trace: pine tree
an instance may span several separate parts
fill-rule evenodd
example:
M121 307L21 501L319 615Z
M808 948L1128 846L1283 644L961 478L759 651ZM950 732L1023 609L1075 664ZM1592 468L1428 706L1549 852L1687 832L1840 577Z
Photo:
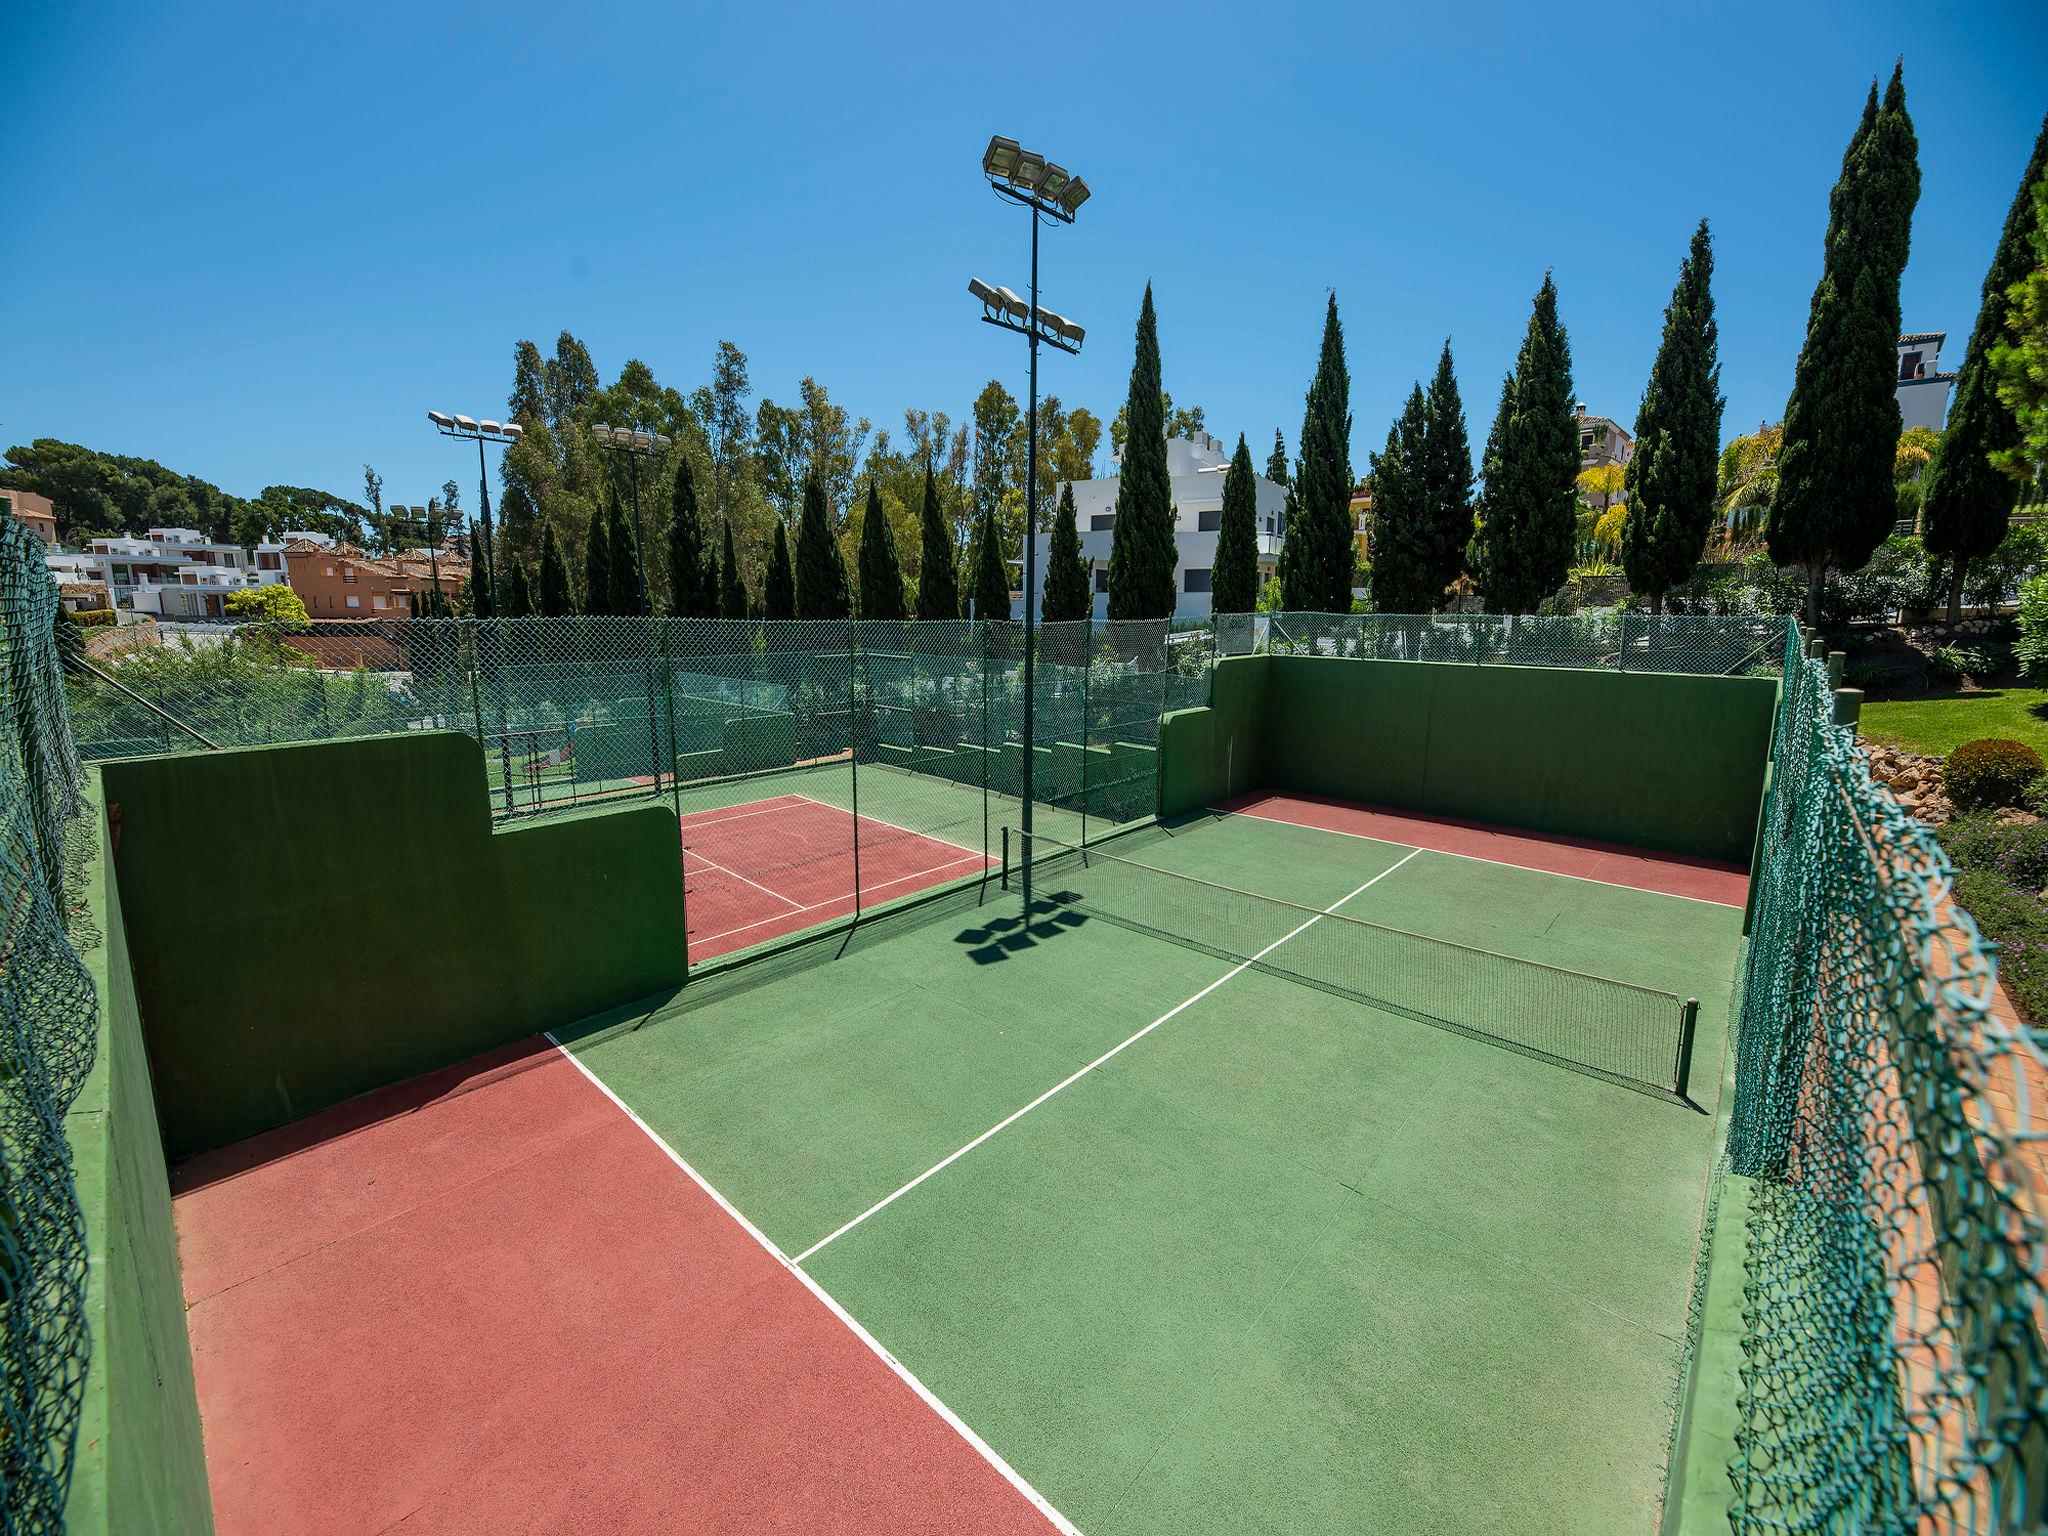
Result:
M738 565L732 527L729 520L724 523L721 553L718 559L718 617L727 620L744 620L748 615L748 599Z
M1258 580L1256 516L1256 478L1246 442L1242 434L1224 479L1221 513L1212 573L1212 611L1216 613L1249 613L1256 607Z
M1381 613L1416 614L1432 611L1441 600L1442 586L1433 586L1427 554L1431 535L1425 478L1427 419L1425 396L1419 383L1413 386L1402 413L1390 427L1384 450L1371 458L1373 502L1368 524L1369 586L1372 607Z
M1126 410L1128 433L1122 456L1109 566L1108 617L1112 620L1170 617L1175 607L1174 578L1176 555L1173 540L1174 516L1167 465L1166 432L1156 321L1151 286L1147 284L1142 302Z
M1008 574L1002 558L999 531L993 511L983 513L977 533L971 577L971 590L975 619L1007 621L1010 616L1010 588Z
M1063 483L1048 541L1040 614L1045 623L1073 622L1088 619L1092 605L1089 568L1081 553L1078 536L1077 513L1070 483Z
M535 612L535 601L526 561L514 554L508 561L507 616L513 618L531 618Z
M583 577L583 601L581 611L587 615L603 615L609 611L612 590L611 559L607 529L608 515L601 509L593 509L587 525Z
M1723 400L1719 390L1718 340L1711 286L1713 259L1708 223L1703 218L1696 230L1666 314L1662 337L1636 418L1636 451L1623 474L1627 503L1622 540L1622 560L1632 591L1651 597L1653 612L1662 612L1665 594L1688 579L1700 560L1717 511L1717 480Z
M1557 316L1557 290L1548 272L1537 295L1514 373L1504 382L1501 402L1483 461L1484 490L1481 523L1472 542L1473 572L1491 613L1531 613L1563 584L1568 574L1576 536L1576 478L1580 463L1577 422L1574 414L1568 337Z
M666 554L670 589L670 611L684 618L716 617L719 609L716 561L706 545L689 455L679 454L675 477Z
M1901 69L1896 69L1881 103L1874 83L1832 194L1822 274L1811 301L1808 325L1786 414L1778 487L1765 525L1771 559L1807 570L1807 622L1818 623L1820 595L1828 570L1859 571L1888 534L1897 516L1893 466L1901 419L1896 397L1897 337L1900 331L1899 285L1909 248L1911 216L1920 191L1916 140L1905 102Z
M548 618L568 617L574 610L566 559L552 521L544 521L541 542L538 603L541 615Z
M1308 392L1295 483L1295 509L1285 533L1280 562L1283 602L1289 610L1340 613L1350 612L1355 556L1349 507L1353 483L1349 458L1350 412L1348 370L1344 359L1342 328L1333 293L1328 302L1317 371Z
M798 534L794 580L797 618L809 620L831 620L848 618L851 608L846 570L830 528L823 478L814 470L806 476Z
M1927 485L1922 514L1925 548L1951 559L1948 622L1957 623L1968 562L1992 554L2005 535L2021 486L1992 462L1991 454L2010 452L2021 440L2014 412L1999 398L1989 354L2004 341L2012 303L2008 292L2034 265L2029 233L2034 223L2033 189L2048 172L2048 116L2043 123L2006 220L1982 289L1980 306L1957 381L1941 449Z
M1276 428L1273 448L1266 463L1265 478L1284 488L1290 484L1289 462L1282 432Z
M921 620L954 620L960 616L958 582L951 532L943 515L930 460L926 460L921 510L920 563L916 616Z
M770 620L787 620L796 617L795 580L784 526L778 521L775 526L771 552L764 580L763 597L764 617Z
M1441 608L1451 585L1461 574L1474 529L1473 486L1474 474L1469 439L1449 341L1445 341L1436 373L1425 394L1425 427L1422 472L1429 539L1424 551L1424 567L1435 596L1431 608Z
M642 595L640 587L641 557L638 547L637 522L629 523L620 500L615 490L610 500L607 542L612 557L610 613L620 616L636 616L642 613Z
M893 534L883 508L877 484L871 475L869 484L859 546L859 584L860 614L863 619L884 620L901 620L907 617L904 586Z

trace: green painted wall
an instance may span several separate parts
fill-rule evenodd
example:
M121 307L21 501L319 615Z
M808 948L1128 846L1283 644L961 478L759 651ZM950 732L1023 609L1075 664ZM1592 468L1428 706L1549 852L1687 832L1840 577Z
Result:
M166 1170L133 981L121 901L113 887L104 818L96 801L90 813L100 838L88 886L91 916L103 942L83 953L99 993L100 1015L95 1064L65 1122L86 1222L90 1263L87 1305L93 1347L66 1523L73 1536L102 1536L145 1531L161 1536L204 1536L213 1526Z
M1323 796L1740 863L1751 856L1776 698L1775 680L1267 655L1223 660L1214 669L1211 706L1170 716L1161 779L1161 815L1177 815L1253 787Z
M107 800L122 819L116 864L166 1153L173 1160L257 1133L375 1088L681 983L685 948L678 829L672 812L652 803L491 830L482 749L467 735L435 732L112 763L103 768Z

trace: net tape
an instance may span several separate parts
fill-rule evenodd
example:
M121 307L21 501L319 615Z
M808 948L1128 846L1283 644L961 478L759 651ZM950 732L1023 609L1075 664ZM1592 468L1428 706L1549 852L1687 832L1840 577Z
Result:
M1223 885L1033 833L1006 832L1004 883L1013 888L1026 861L1038 886L1033 904L1098 917L1217 956L1614 1081L1666 1095L1683 1096L1694 1007L1674 994L1427 936Z
M63 1120L93 1062L98 1004L93 984L65 929L64 833L83 807L76 762L66 725L55 633L57 591L43 564L41 544L11 519L0 519L0 747L0 1531L37 1533L62 1531L88 1363L85 1232Z
M1851 729L1835 724L1828 668L1796 631L1788 636L1739 1027L1729 1166L1756 1181L1747 1245L1732 1521L1736 1532L2039 1532L2048 1528L2048 1370L2044 1371L2043 1215L2048 1189L2048 1129L2041 1121L2048 1066L2042 1033L1994 1012L1995 954L1953 899L1953 871L1937 840L1875 783Z

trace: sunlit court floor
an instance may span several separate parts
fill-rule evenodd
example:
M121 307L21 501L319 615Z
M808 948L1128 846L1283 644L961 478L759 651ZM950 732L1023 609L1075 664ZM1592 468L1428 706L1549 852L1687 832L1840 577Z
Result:
M222 1532L540 1531L1647 1532L1656 1522L1721 1090L1744 879L1730 869L1313 801L1265 797L1106 845L1118 856L1300 905L1700 1000L1690 1106L1266 972L1111 920L1025 921L1014 892L959 893L856 934L729 972L651 1009L596 1018L183 1165L176 1205L210 1474Z

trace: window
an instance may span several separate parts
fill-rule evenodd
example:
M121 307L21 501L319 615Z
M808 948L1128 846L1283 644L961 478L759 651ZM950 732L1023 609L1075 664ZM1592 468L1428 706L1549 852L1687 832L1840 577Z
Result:
M1108 570L1106 566L1096 566L1094 573L1095 578L1094 591L1098 594L1106 594L1108 590Z
M324 572L325 576L330 577L334 576L335 572L333 567L330 565L324 568Z
M1580 445L1582 453L1590 451L1594 441L1594 434L1588 429L1580 434Z
M1186 568L1184 572L1183 591L1189 593L1207 593L1212 591L1212 571L1208 568Z
M373 608L380 611L386 609L388 605L386 596L382 594L376 594L373 598Z
M1903 381L1918 377L1924 355L1921 351L1911 351L1901 354L1899 378Z
M360 604L360 599L355 595L351 594L346 597L346 607L351 610L359 608Z
M1090 531L1103 531L1113 528L1115 520L1115 513L1091 514L1089 523Z
M1197 531L1216 531L1220 529L1221 519L1221 508L1213 510L1198 510L1197 517Z
M344 567L342 580L347 584L355 584L358 579L356 570L352 567Z
M1276 532L1276 517L1270 513L1265 520L1265 531L1269 534Z

